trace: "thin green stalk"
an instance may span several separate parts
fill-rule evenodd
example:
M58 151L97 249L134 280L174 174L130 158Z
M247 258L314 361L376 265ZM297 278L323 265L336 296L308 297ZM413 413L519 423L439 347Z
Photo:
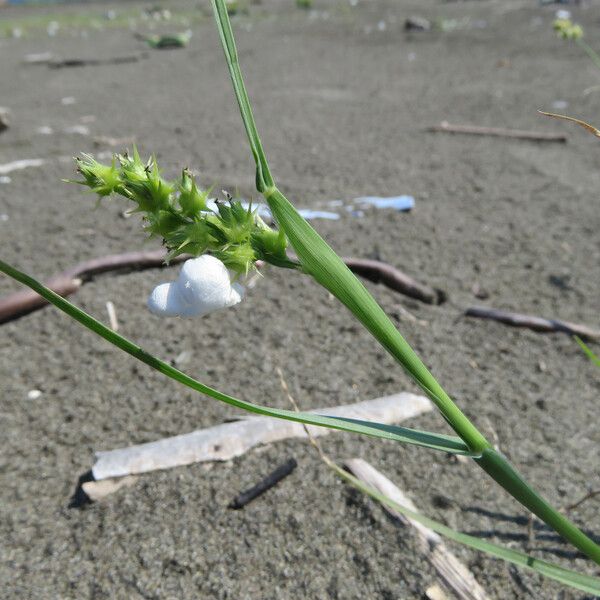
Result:
M598 367L600 367L600 357L594 354L592 350L577 336L574 336L576 341L582 349L591 362Z
M398 361L434 402L447 421L474 453L479 453L491 445L487 441L449 397L416 354L369 292L338 256L296 210L276 187L266 190L265 197L279 225L283 228L305 271L343 303L372 334L391 355Z
M600 547L562 514L556 510L535 491L521 476L502 454L493 449L486 449L481 456L473 458L477 464L518 501L575 546L582 552L600 564Z
M588 56L592 61L596 67L600 69L600 57L592 47L587 44L583 38L575 38L575 42L585 51Z
M479 459L480 466L498 483L520 502L593 560L600 565L600 547L539 496L498 453L449 397L366 289L344 264L336 254L276 187L270 173L245 88L229 19L223 0L212 0L216 20L237 99L257 168L257 188L264 196L279 225L288 237L305 271L343 303L417 382L437 406L449 424Z
M352 475L330 460L326 460L327 465L341 478L357 489L381 503L449 539L514 564L522 568L532 570L554 580L585 592L600 596L600 580L594 577L578 573L543 560L535 558L527 554L494 544L467 534L458 532L445 525L404 507Z

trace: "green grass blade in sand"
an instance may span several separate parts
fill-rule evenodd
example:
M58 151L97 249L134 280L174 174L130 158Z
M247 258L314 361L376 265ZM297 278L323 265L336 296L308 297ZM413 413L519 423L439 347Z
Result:
M515 498L595 562L600 564L600 547L534 491L501 454L493 449L491 445L449 397L366 289L336 254L277 188L271 176L255 123L242 76L232 31L224 0L212 0L215 17L234 89L257 168L257 188L264 196L280 227L288 237L305 271L349 308L357 318L407 371L430 397L450 425L477 458L477 464Z
M196 391L233 406L256 414L349 432L387 439L451 453L470 455L469 449L460 438L386 424L306 413L266 407L232 397L202 383L148 353L126 338L117 333L31 277L0 260L0 271L31 288L49 302L86 327L112 344L156 370Z
M593 352L579 337L575 336L575 339L586 355L595 366L600 367L600 357L593 353Z
M573 571L543 560L537 559L527 554L494 544L467 534L458 532L451 528L416 512L412 511L397 503L361 481L333 462L327 462L328 466L334 470L340 477L362 492L394 510L451 540L514 564L525 569L529 569L576 589L596 595L600 595L600 579Z

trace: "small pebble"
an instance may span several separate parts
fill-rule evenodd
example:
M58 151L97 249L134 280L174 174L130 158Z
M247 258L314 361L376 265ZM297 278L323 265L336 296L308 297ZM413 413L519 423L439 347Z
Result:
M452 500L448 497L444 495L440 494L434 494L432 497L432 501L433 505L437 508L444 509L448 509L452 507Z
M27 394L27 398L30 400L35 400L41 397L42 393L41 391L37 389L32 389L34 390L30 390Z

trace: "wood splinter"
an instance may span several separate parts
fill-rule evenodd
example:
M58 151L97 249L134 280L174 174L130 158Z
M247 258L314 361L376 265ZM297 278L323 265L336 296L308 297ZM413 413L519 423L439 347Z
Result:
M237 510L244 507L252 501L273 487L282 480L293 472L297 466L297 462L293 457L279 466L262 480L252 487L242 492L231 501L228 507Z
M485 307L478 306L468 308L465 312L465 316L493 320L514 327L525 328L542 333L547 333L556 332L579 336L580 338L590 340L600 340L600 330L594 329L584 325L569 322L555 319L547 319L535 316L517 313Z

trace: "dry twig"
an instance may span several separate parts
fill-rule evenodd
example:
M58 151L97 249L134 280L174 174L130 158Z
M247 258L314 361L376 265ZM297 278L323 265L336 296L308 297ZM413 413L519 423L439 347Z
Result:
M80 263L49 279L45 285L61 296L66 297L77 291L82 284L99 274L114 271L129 271L163 267L166 254L164 250L137 252L103 256ZM364 277L376 282L380 281L389 288L427 303L438 303L444 297L442 292L432 290L410 278L397 269L383 262L348 257L344 260L351 270ZM46 300L33 291L28 289L10 295L0 300L0 324L10 321L30 313L48 304ZM190 255L181 255L171 259L170 264L176 264L188 259ZM263 264L258 260L257 268Z
M501 310L484 307L470 307L465 312L465 316L494 320L510 326L530 329L534 331L543 333L558 332L565 333L569 335L576 335L583 339L594 340L600 340L600 330L594 329L584 325L553 319L549 319Z
M501 137L541 142L551 142L566 143L568 139L565 134L552 133L489 127L474 126L466 125L455 125L451 124L446 121L443 121L438 125L431 126L426 129L432 132L441 132L457 134L463 134L485 136Z

